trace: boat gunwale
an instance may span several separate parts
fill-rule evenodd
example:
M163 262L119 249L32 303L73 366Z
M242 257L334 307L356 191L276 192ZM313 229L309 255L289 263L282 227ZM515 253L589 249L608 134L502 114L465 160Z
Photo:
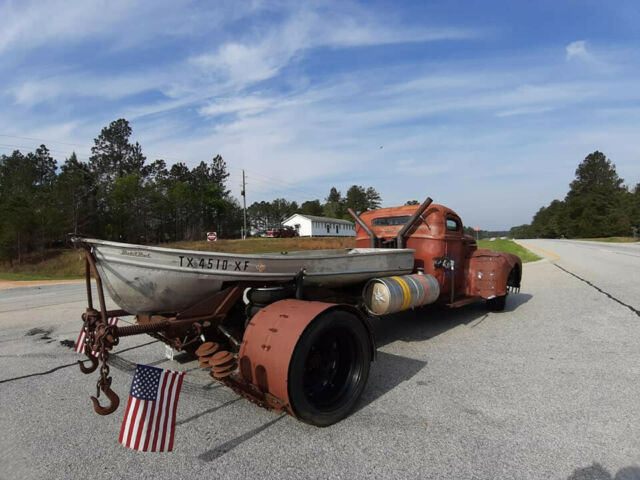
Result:
M171 265L164 265L160 266L149 263L137 261L129 258L104 258L98 258L97 266L104 269L107 264L115 263L135 267L156 270L160 271L165 270L183 273L190 273L198 275L209 275L222 277L226 276L237 277L258 277L259 281L265 281L270 278L277 277L276 282L280 279L287 279L295 277L298 272L252 272L248 273L244 271L240 272L199 269L193 269L185 267L179 267ZM338 275L356 275L380 272L382 274L392 272L410 272L411 268L404 269L400 268L390 268L388 269L356 270L351 270L336 272L311 272L305 273L305 277L314 277Z
M250 254L210 251L181 249L143 245L80 237L76 237L75 242L98 246L102 245L110 247L124 248L144 250L153 252L174 254L179 253L186 253L203 256L217 256L233 258L257 259L281 260L302 259L336 259L339 254L314 256L306 255L294 255L298 253L327 250L333 250L348 251L357 249L362 251L362 248L357 247L351 248L308 250L297 250L278 255L278 252L268 252L261 254ZM410 253L413 255L416 249L374 248L366 252L344 253L344 257L367 256L384 254L387 255L394 255Z

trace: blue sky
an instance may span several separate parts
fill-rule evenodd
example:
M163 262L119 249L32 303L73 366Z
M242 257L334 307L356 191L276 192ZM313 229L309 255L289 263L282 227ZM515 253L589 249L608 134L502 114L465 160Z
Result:
M41 143L47 144L60 163L74 150L85 161L101 128L117 118L127 118L148 159L164 158L169 164L182 161L192 166L220 152L229 165L231 189L237 196L243 167L248 173L248 203L282 197L299 201L325 197L334 184L344 193L351 184L376 187L388 207L428 196L456 210L467 224L495 230L529 222L539 207L564 196L578 164L590 151L601 150L612 160L627 184L640 183L640 2L593 2L440 1L436 2L210 2L164 1L144 2L111 0L96 2L40 1L0 1L0 153L31 150Z

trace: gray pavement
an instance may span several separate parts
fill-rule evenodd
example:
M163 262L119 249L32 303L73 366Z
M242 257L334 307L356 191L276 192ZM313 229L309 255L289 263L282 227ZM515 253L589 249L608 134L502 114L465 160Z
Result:
M375 321L379 353L358 410L339 424L321 430L259 408L214 383L191 362L165 361L163 347L148 336L123 338L112 368L115 389L125 400L136 362L189 370L180 400L174 453L144 454L128 450L116 442L124 408L107 418L94 415L88 397L95 389L95 375L83 376L74 364L77 357L69 347L79 333L84 287L76 284L0 291L0 478L234 478L570 478L623 479L640 478L640 318L636 312L640 307L640 254L636 245L623 246L532 240L524 242L550 253L545 260L524 266L522 293L510 296L504 313L488 313L481 304L450 311L435 307Z

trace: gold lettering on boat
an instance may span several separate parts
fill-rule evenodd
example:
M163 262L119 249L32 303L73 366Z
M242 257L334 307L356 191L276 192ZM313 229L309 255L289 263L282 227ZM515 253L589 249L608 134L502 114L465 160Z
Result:
M121 255L131 256L136 257L143 257L150 258L150 253L136 250L132 250L122 249L121 251Z

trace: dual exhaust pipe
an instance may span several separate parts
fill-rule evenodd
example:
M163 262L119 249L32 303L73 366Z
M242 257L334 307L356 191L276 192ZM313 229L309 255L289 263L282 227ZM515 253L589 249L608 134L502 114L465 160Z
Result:
M432 202L432 198L428 197L413 214L407 222L399 231L396 237L396 248L404 248L404 238L407 233L415 224ZM367 233L370 239L370 248L378 248L381 243L381 239L375 235L375 234L371 229L351 208L347 208L349 213L363 230Z

